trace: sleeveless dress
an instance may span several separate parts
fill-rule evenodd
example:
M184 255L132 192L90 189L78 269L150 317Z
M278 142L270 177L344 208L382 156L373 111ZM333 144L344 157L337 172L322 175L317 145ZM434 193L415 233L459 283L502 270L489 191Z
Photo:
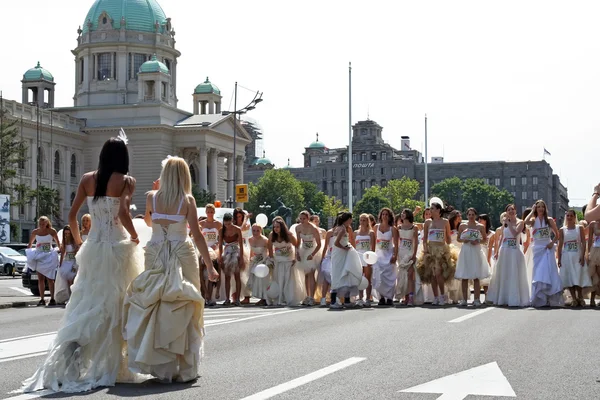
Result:
M50 234L41 236L37 234L35 240L36 244L35 248L29 248L25 250L27 258L27 269L31 271L35 271L40 274L49 279L54 280L56 277L57 270L59 265L59 257L58 250L52 247L53 238Z
M81 247L76 256L76 262L80 266L72 289L71 299L67 306L56 337L43 364L32 377L24 382L23 391L33 391L45 388L70 393L87 391L102 386L114 386L116 382L133 382L139 377L129 372L127 366L127 347L122 335L123 301L128 284L143 270L143 250L130 240L118 217L120 198L112 197L102 197L95 201L89 196L87 202L93 223L87 240Z
M271 280L272 269L273 265L267 260L266 247L261 247L254 246L250 248L253 254L254 255L250 258L249 271L249 278L247 286L252 292L252 296L261 299L268 300L267 289ZM260 278L254 275L254 268L260 264L264 264L268 266L270 264L270 272L265 278Z
M456 252L451 250L450 246L445 243L445 229L434 228L430 228L428 232L428 254L423 253L421 258L417 261L417 271L422 282L431 284L434 280L435 274L435 269L441 268L442 275L447 285L453 284L456 267L456 260L455 256Z
M455 275L455 279L480 280L489 277L490 273L490 268L487 259L487 254L484 255L484 247L480 244L473 245L467 242L463 244L458 260ZM481 240L481 233L478 229L468 228L461 233L461 240ZM487 245L485 249L487 250Z
M304 297L304 278L300 272L295 268L295 259L294 248L290 242L280 242L274 241L273 246L274 263L273 280L279 286L279 293L277 299L277 304L292 306L299 305Z
M371 251L371 236L369 235L360 235L356 234L355 241L356 249L360 256L361 262L363 267L366 267L368 265L364 259L363 254L368 251Z
M184 215L179 215L184 200L182 197L177 213L173 215L156 213L156 197L153 195L153 207L152 220L167 220L171 223L163 225L153 222L152 236L145 249L145 269L129 286L124 303L125 322L124 333L128 345L129 359L129 367L131 371L150 374L162 380L186 382L198 378L200 362L202 356L204 329L204 300L200 291L199 264L195 248L187 232L187 222Z
M377 227L376 236L376 247L377 261L373 266L372 285L374 290L377 292L375 297L380 299L383 298L391 300L394 298L396 286L397 274L397 263L392 264L391 259L394 253L393 235L391 227L387 232L382 232Z
M325 255L322 260L320 272L319 277L320 277L319 281L322 282L322 280L326 281L327 283L331 284L332 261L331 260L332 252L334 245L335 241L335 237L330 237L327 249Z
M519 238L514 237L507 226L503 232L503 240L500 246L499 255L494 267L486 297L486 301L490 302L495 305L514 307L525 307L529 305L529 287L526 272L525 258L519 244Z
M399 239L398 262L399 267L398 269L396 289L396 296L399 300L409 294L408 289L408 270L416 264L411 260L413 253L413 240L414 232L412 228L407 230L405 229L399 228ZM415 276L415 292L417 291L417 282L420 287L420 280L417 273ZM413 303L414 301L414 294L413 292Z
M358 287L362 280L363 272L359 254L354 247L350 246L348 250L342 249L334 245L332 251L331 262L332 266L331 279L331 288L332 292L336 292L339 299L350 296L356 296L359 294ZM340 246L349 246L349 238L347 232L340 241Z
M244 250L244 256L243 260L244 266L240 273L241 282L240 301L244 298L252 296L252 291L248 284L249 279L251 279L251 275L249 266L250 262L250 251L249 240L252 236L251 226L248 226L248 229L243 229L242 234ZM233 280L232 285L232 289L235 290L235 280Z
M563 235L563 247L560 251L562 252L561 257L560 277L564 288L568 288L577 286L583 288L589 287L592 285L587 266L581 266L580 259L582 249L581 246L580 226L576 225L575 229L568 229L566 226L561 228Z
M525 228L530 231L530 241L529 245L527 249L524 253L525 261L527 269L527 274L528 284L530 288L532 286L533 268L533 241L532 228L529 226ZM526 241L527 233L520 233L521 241ZM525 245L521 244L521 249L523 249Z
M422 297L423 303L432 303L434 299L434 295L432 287L430 283L426 283L422 282L421 278L418 272L418 268L416 268L416 275L419 275L421 286L420 292L422 293ZM419 261L423 259L423 244L424 230L419 231L418 244L419 249L417 253L417 266ZM416 304L416 298L414 298L414 303ZM416 286L415 287L416 290L419 291Z
M547 305L554 306L562 305L563 301L562 293L563 291L562 285L555 256L555 246L548 250L546 247L551 241L551 232L550 228L543 220L536 218L534 223L532 232L533 242L531 245L533 258L533 268L531 296L531 303L533 307L542 307Z
M589 273L592 283L592 291L600 294L600 230L597 229L593 232L589 232L590 235L593 235L593 241L592 246L589 250L589 261L588 265Z
M316 255L312 260L307 260L307 257L312 253L313 253L316 247L316 240L312 234L306 234L300 233L299 238L301 241L298 251L301 260L296 262L296 267L302 272L306 274L310 273L315 271L317 267L316 260L315 261Z
M75 250L75 246L70 244L66 246L65 252L62 263L59 268L59 272L62 277L63 278L68 281L73 281L76 275L78 268L75 258L76 254Z

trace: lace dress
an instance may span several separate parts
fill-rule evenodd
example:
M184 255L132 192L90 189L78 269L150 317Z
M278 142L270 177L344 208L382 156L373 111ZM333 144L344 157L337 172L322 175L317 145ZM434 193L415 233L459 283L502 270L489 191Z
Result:
M123 301L128 284L143 270L143 250L130 240L118 217L120 199L113 197L102 197L95 201L89 196L87 200L93 224L89 236L76 255L76 260L79 268L72 290L71 299L67 306L56 337L43 364L32 377L24 382L22 391L29 392L46 388L70 393L87 391L102 386L114 386L116 382L132 382L140 378L128 371L126 343L122 335Z

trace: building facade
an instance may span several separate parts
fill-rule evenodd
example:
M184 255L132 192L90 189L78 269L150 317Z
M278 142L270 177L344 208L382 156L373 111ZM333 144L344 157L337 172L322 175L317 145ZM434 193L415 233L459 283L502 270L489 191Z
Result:
M455 177L462 179L473 178L484 179L487 183L506 190L513 195L518 209L523 210L531 205L536 199L544 199L547 203L551 214L561 221L569 203L567 189L553 172L551 166L545 161L506 162L502 161L445 163L441 157L433 157L428 166L429 188L445 179ZM403 135L399 151L383 141L382 127L373 120L358 121L353 127L352 148L352 199L354 204L360 200L365 190L374 185L385 186L389 180L407 177L418 181L424 190L425 174L425 164L421 153L410 148L410 138ZM300 168L285 167L298 179L310 181L316 184L319 190L348 204L348 148L329 149L317 137L315 141L305 148L304 157L304 166ZM263 158L247 168L246 181L255 182L261 177L265 169L275 167L268 159ZM425 195L421 192L421 199Z
M169 155L180 155L188 161L194 182L200 188L215 193L219 200L234 197L233 171L237 169L237 181L243 182L245 147L253 140L233 114L222 115L220 90L207 79L195 88L192 95L193 113L178 109L177 82L177 66L180 53L175 46L175 31L159 4L154 0L146 0L143 7L135 0L95 0L82 25L77 31L77 47L71 52L75 57L75 90L73 107L56 107L54 100L56 82L52 74L39 64L22 75L22 102L4 100L2 106L8 118L17 119L21 135L28 145L28 160L19 169L19 181L33 188L42 185L58 190L61 200L60 211L54 219L65 221L82 172L96 169L100 151L104 142L123 128L129 138L130 172L137 180L137 191L133 199L139 213L145 212L145 193L161 172L161 161ZM11 220L21 226L21 237L28 238L37 217L35 204L12 209ZM236 154L233 154L234 124L237 132Z

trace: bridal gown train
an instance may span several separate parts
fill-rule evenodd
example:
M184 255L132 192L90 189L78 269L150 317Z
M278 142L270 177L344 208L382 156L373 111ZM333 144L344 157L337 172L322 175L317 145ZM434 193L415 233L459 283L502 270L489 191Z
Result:
M87 200L92 220L92 228L88 238L77 253L76 258L79 270L72 288L72 293L56 337L51 346L46 360L33 376L24 382L21 391L28 392L44 389L71 393L87 391L102 386L114 386L116 382L132 382L142 378L128 371L126 345L122 335L122 312L124 295L129 284L143 269L143 250L130 240L118 217L120 199L113 197L102 197L95 201L89 196Z

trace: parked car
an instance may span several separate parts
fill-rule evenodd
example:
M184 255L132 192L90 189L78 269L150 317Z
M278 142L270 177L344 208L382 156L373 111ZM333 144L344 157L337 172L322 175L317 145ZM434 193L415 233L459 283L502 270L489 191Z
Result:
M4 274L8 275L12 275L14 277L16 272L22 273L26 265L27 258L14 249L9 247L0 247L0 265Z
M22 284L23 288L29 289L34 296L39 296L40 294L38 286L38 276L36 271L25 270L21 275L22 279ZM49 291L48 281L46 279L45 291Z

